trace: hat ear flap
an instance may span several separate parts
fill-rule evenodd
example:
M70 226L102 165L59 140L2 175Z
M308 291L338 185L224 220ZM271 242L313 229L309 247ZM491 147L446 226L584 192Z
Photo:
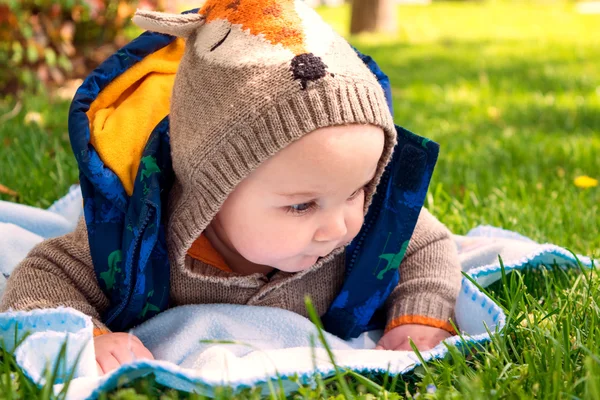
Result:
M141 28L147 30L184 38L186 38L193 32L204 24L205 20L204 16L196 13L180 14L173 14L142 10L137 10L133 18L133 22Z

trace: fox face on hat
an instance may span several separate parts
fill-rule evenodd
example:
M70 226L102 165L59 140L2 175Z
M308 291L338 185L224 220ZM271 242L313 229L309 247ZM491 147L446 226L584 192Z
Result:
M345 40L337 34L309 7L301 0L207 0L198 13L176 15L138 10L133 21L142 28L186 39L186 48L176 76L171 100L170 129L173 166L176 180L169 202L168 241L171 260L181 266L188 249L210 222L234 187L265 160L304 135L322 127L350 124L371 124L381 127L386 135L386 144L372 190L367 192L365 202L369 204L374 188L391 154L395 141L395 128L383 91L376 79Z
M192 39L197 56L208 62L239 67L245 65L284 66L288 63L292 77L306 89L307 82L323 78L327 73L327 66L317 54L329 52L335 35L313 10L300 3L297 10L295 1L262 0L258 1L233 0L229 1L213 0L206 2L196 15L191 14L171 16L150 12L138 11L134 21L145 28L173 35Z

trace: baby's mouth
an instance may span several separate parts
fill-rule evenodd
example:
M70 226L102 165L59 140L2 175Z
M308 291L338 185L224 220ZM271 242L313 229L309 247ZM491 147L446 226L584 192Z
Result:
M331 251L323 255L309 255L309 257L312 257L321 258L325 257L331 253Z

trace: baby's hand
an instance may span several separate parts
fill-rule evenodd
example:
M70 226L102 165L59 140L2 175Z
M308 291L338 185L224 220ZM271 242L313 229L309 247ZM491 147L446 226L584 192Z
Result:
M412 351L409 339L412 339L418 350L423 351L433 348L443 340L451 336L451 334L445 330L429 326L416 324L407 324L396 327L385 333L378 343L376 350L395 350Z
M94 337L94 343L96 359L99 374L102 375L120 367L120 365L125 364L137 359L154 359L153 356L137 337L128 333L123 333L109 333Z

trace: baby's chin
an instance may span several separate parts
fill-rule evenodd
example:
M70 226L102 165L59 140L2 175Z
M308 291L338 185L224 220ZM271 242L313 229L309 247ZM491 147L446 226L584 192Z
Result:
M315 256L299 256L291 262L284 263L273 267L277 269L285 272L292 273L300 272L308 269L312 266L318 261L319 257Z

